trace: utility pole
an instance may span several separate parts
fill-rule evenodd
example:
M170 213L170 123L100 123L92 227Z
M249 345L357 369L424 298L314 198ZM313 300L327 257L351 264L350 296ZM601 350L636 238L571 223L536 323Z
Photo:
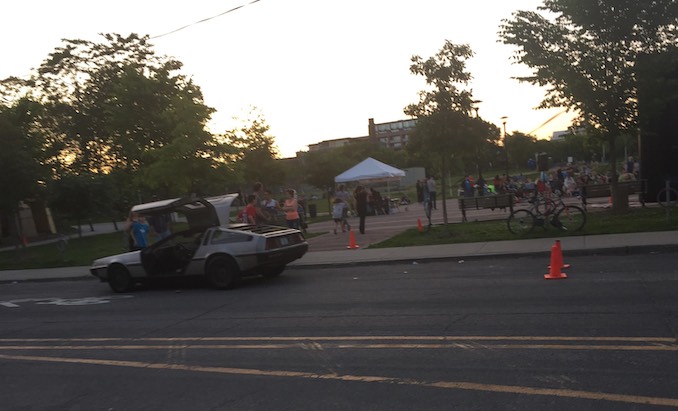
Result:
M505 160L506 174L507 180L509 177L509 162L508 158L507 141L507 132L506 130L507 116L502 116L501 118L503 126L503 130L504 138L503 136L504 152Z

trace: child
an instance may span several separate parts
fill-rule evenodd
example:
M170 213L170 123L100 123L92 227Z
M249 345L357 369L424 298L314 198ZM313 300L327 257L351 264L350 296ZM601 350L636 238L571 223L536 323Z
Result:
M144 217L135 212L132 212L128 221L128 225L127 230L129 233L132 240L130 244L130 251L140 250L148 246L148 238L149 226Z
M343 200L339 198L335 198L334 203L333 201L332 218L334 219L335 225L334 234L337 235L337 228L341 227L343 231L350 230L350 226L346 219L346 215L345 210L347 210L347 204Z
M247 196L247 204L245 208L238 214L238 219L244 223L256 225L256 217L257 213L255 203L256 205L256 197L253 193Z

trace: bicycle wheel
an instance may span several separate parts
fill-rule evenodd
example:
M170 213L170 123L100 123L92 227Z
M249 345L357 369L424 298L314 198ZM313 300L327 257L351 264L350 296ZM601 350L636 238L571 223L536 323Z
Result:
M657 203L664 207L674 207L678 206L678 191L670 187L667 194L667 189L663 188L665 189L660 190L657 196Z
M509 217L507 223L509 231L514 234L519 235L524 235L532 231L534 227L535 223L535 218L533 213L528 210L522 209L513 211Z
M553 200L549 198L544 198L538 200L534 205L537 214L540 214L546 216L552 215L555 210L557 206Z
M578 231L582 229L586 222L586 212L581 207L573 205L566 205L559 210L554 217L554 225L555 225L562 230L571 231Z

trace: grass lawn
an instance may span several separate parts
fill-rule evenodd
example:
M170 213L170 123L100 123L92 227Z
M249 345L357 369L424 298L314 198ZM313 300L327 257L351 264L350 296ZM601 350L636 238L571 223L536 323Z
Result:
M533 231L525 236L517 236L508 231L506 219L491 221L449 224L447 228L441 225L434 226L429 230L419 233L416 228L408 230L385 241L370 245L370 248L380 248L460 243L513 240L520 239L544 238L607 234L678 230L678 210L674 210L668 217L665 209L655 208L634 208L625 213L617 214L607 210L591 212L587 213L587 222L583 229L577 232L568 232L559 230L549 225L545 228L535 227Z
M530 238L542 238L621 233L678 230L678 210L674 210L668 218L665 209L647 207L643 209L631 209L626 213L614 214L609 211L599 211L588 213L586 226L580 232L564 232L550 226L544 229L537 227L527 236L519 237L512 234L507 229L506 220L449 224L447 228L438 225L420 234L415 227L378 244L372 244L370 248L398 247L458 243L512 240ZM70 239L62 254L57 244L50 244L35 246L0 252L0 270L43 268L74 266L89 266L93 259L126 251L126 235L122 232ZM319 216L308 223L321 221L330 217ZM320 234L309 232L309 238Z

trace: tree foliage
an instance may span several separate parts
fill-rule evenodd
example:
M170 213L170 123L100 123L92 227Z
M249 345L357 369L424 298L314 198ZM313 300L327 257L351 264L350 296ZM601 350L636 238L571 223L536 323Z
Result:
M234 149L231 154L231 159L234 164L232 171L237 175L239 183L249 187L255 182L262 182L265 187L279 186L285 184L285 171L277 159L279 156L278 149L275 143L275 138L269 134L270 128L263 115L257 108L253 106L246 119L239 119L242 123L240 127L225 133L223 137Z
M516 46L515 61L531 68L533 73L518 80L546 87L547 93L540 107L566 107L580 114L580 122L594 128L604 135L610 149L610 163L616 165L616 140L625 132L635 135L637 124L637 79L636 64L641 56L647 53L659 53L677 45L678 23L678 2L671 0L638 1L634 0L545 0L539 12L519 11L514 13L511 19L504 20L499 33L501 40L506 44ZM616 171L612 178L616 182Z
M36 132L35 119L41 109L40 105L27 99L21 99L16 104L9 106L0 106L0 193L0 212L8 216L8 221L14 221L15 214L18 210L20 201L41 198L47 173L44 163L42 146L39 136ZM10 228L17 234L21 234L19 228L10 224Z
M19 244L19 238L23 235L21 226L16 217L21 202L31 200L41 200L43 195L45 181L48 176L48 172L44 165L43 149L39 135L36 131L35 119L43 108L38 104L27 99L21 99L14 104L7 106L0 106L0 194L0 213L6 216L9 223L8 232L14 236L17 244Z
M410 69L412 74L423 76L430 89L419 92L419 102L406 107L404 113L417 118L416 128L408 146L410 152L418 151L429 155L437 162L442 182L443 211L445 224L447 224L447 212L445 204L445 180L448 173L448 166L454 156L461 163L468 162L473 163L477 162L486 142L499 139L499 131L495 126L473 115L473 98L472 91L466 88L472 77L466 70L466 61L474 55L469 45L457 45L447 40L440 51L433 56L425 60L416 55L412 57Z
M213 172L223 166L224 153L230 150L218 142L204 127L214 110L204 104L200 88L180 72L182 65L178 60L156 55L147 37L105 34L101 43L79 40L63 40L63 45L54 50L29 80L24 83L43 104L45 109L40 121L46 151L51 157L50 163L56 177L75 174L120 172L128 176L128 184L136 184L140 189L170 195L188 194L200 187L207 192L206 182L216 182Z

